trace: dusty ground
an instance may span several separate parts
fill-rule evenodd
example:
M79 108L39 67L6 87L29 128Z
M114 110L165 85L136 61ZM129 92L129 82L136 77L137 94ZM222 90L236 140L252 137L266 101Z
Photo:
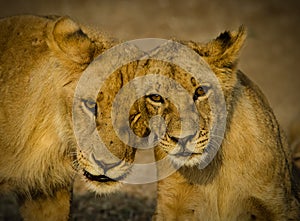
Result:
M29 1L13 0L8 1L0 0L0 17L27 13L34 14L50 14L69 15L77 21L102 28L115 37L127 40L139 38L154 37L164 38L175 37L181 39L199 41L205 41L214 37L226 29L235 29L243 23L248 29L248 39L240 60L240 68L246 73L262 88L269 100L279 121L286 130L295 118L300 118L300 95L299 91L300 79L300 40L300 31L299 27L300 17L300 2L296 0L271 0L267 1L257 0L248 1L240 0L215 1L203 0L189 0L183 1L159 0L149 1L145 0L137 1L131 1L55 0L50 1L44 0ZM78 181L75 188L73 208L74 213L73 220L148 220L154 208L155 184L141 185L137 186L131 185L126 186L122 192L108 197L96 197L84 190ZM10 198L2 198L0 204L0 220L19 220L15 205Z

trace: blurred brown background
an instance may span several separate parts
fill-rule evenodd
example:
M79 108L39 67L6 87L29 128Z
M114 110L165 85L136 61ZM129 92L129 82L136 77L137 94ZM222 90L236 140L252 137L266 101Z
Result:
M14 0L8 1L0 0L0 17L22 14L33 14L46 15L51 14L68 15L80 23L96 26L106 31L112 36L126 40L140 38L155 37L164 38L175 37L179 39L199 41L206 41L217 36L221 32L227 29L231 30L236 29L242 24L248 28L248 39L241 55L239 66L249 77L257 83L268 98L281 125L287 130L295 118L300 118L300 37L300 2L296 0L254 0L250 1L240 0L220 0L216 1L208 0L174 0L142 0L138 1L80 0ZM126 186L123 192L105 197L96 197L82 189L80 182L76 182L74 208L74 220L149 220L154 207L155 184L132 186ZM0 204L0 220L19 220L15 206L10 198L2 198Z

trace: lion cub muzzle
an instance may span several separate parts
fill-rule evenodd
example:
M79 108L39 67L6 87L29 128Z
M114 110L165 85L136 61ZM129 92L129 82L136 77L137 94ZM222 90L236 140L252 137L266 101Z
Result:
M112 163L107 163L103 160L100 160L96 159L94 155L92 153L92 162L97 166L99 171L100 171L100 175L94 175L86 170L84 170L84 176L88 179L92 181L103 182L115 182L122 179L123 177L123 175L116 177L111 172L111 171L116 170L118 170L118 165L119 167L122 163L122 160L117 161ZM111 174L111 178L110 176Z
M131 164L127 162L123 159L116 159L118 158L113 159L108 157L104 158L99 158L92 153L87 155L79 151L78 156L78 162L82 172L81 172L85 180L90 188L91 189L101 194L102 193L112 192L116 190L120 186L121 182L125 179L130 171Z

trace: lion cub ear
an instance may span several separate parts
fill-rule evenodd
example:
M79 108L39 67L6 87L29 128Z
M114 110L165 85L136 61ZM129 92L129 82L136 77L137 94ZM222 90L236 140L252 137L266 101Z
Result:
M92 42L89 38L81 29L77 23L76 23L68 17L63 17L58 19L55 24L52 32L54 41L60 50L66 54L68 58L77 63L81 64L85 64L90 63L93 58L94 52L94 46Z
M217 68L228 68L232 69L236 66L239 54L240 51L244 43L246 37L246 33L245 29L242 25L238 31L230 32L231 31L226 31L222 33L215 39L205 44L199 44L191 42L187 44L200 55L211 65Z

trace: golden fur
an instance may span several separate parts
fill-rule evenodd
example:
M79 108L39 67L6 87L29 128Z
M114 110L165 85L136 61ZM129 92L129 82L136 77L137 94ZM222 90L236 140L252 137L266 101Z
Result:
M216 39L207 44L186 43L204 58L215 72L220 82L224 92L227 106L227 123L225 136L217 156L206 168L199 170L196 165L192 166L184 166L167 178L158 182L158 203L156 213L153 220L251 220L298 220L300 216L300 206L294 179L292 175L291 152L284 136L266 99L259 89L241 72L237 70L237 57L245 37L243 29L236 33L225 32ZM161 159L166 154L160 147L156 153L157 159Z
M227 108L227 122L225 135L221 147L213 161L204 169L197 168L201 163L201 155L210 145L211 135L209 130L213 117L207 99L215 92L208 87L206 93L198 90L200 86L206 86L202 82L198 82L189 74L178 67L159 61L138 62L146 71L136 67L134 72L136 76L143 75L149 73L160 74L174 79L182 85L194 100L201 119L199 125L195 125L194 117L195 111L184 112L179 114L169 98L155 94L150 94L137 100L131 110L129 119L131 127L137 136L146 137L150 132L149 120L155 115L159 115L164 118L166 126L166 132L155 149L156 160L161 160L169 155L171 163L174 167L183 163L183 167L168 177L158 182L158 197L157 208L153 220L220 220L224 221L269 220L300 220L299 197L292 174L291 151L272 111L265 97L256 85L237 69L238 54L245 38L245 32L242 27L238 32L224 32L216 39L206 44L200 44L193 42L180 42L191 48L205 59L218 78L224 94ZM167 166L162 166L157 169L160 175ZM181 154L185 151L192 152L189 157ZM179 125L182 118L187 120L185 125ZM195 134L193 128L199 126L199 132ZM195 144L195 150L190 149L191 143ZM182 143L176 147L180 139L186 140ZM182 102L187 102L178 95L177 97Z
M192 49L204 58L216 75L219 81L225 97L227 112L227 122L225 136L219 151L213 161L204 169L197 168L201 163L201 157L211 143L210 127L213 118L207 98L215 92L204 82L198 82L189 73L177 66L166 62L155 60L144 60L136 61L122 67L109 77L106 83L99 93L98 104L104 103L106 108L99 108L97 123L100 134L108 145L112 142L121 142L115 136L112 131L111 106L115 97L122 87L134 79L150 74L165 76L176 81L194 98L197 91L197 97L194 101L198 111L187 109L180 112L174 104L171 96L165 96L154 93L156 87L161 88L159 83L154 85L143 82L142 90L150 92L136 100L130 110L128 119L131 128L138 137L150 137L150 132L159 133L161 128L151 132L150 122L153 116L160 115L164 119L166 127L166 134L160 138L160 142L155 149L156 160L161 160L168 156L172 164L158 165L158 178L170 165L175 167L184 164L180 169L168 177L158 182L158 195L157 208L153 220L220 220L224 221L271 220L298 220L300 214L298 189L295 179L292 174L291 151L272 111L265 97L256 85L237 69L238 54L245 38L245 32L242 27L238 32L225 32L216 39L206 44L200 44L192 42L181 42ZM185 106L190 104L177 93L175 98ZM193 152L189 156L175 155L185 151ZM176 146L181 138L187 142L180 147ZM199 125L195 125L195 115L200 115ZM207 88L207 93L198 90L200 86ZM195 135L193 127L198 127L199 131ZM131 90L141 90L140 86ZM195 144L194 150L192 147L191 143ZM151 53L156 53L155 48ZM166 92L173 88L167 88Z
M113 179L121 179L127 175L136 150L125 145L117 137L112 127L111 105L118 91L127 83L136 77L150 74L162 74L179 82L193 98L197 92L195 103L201 119L198 134L193 134L195 113L179 116L178 111L172 102L166 98L151 94L137 100L131 109L129 117L130 125L136 135L146 137L150 132L149 120L158 113L164 118L167 127L166 134L155 149L157 161L170 153L172 165L186 164L176 172L158 183L158 204L153 220L297 220L299 216L299 200L293 180L291 168L291 151L268 103L258 88L241 72L237 70L238 53L246 36L242 29L236 33L226 32L207 44L200 44L192 42L180 42L191 48L205 59L217 76L224 93L227 107L227 123L225 136L217 156L205 169L198 169L202 154L210 143L210 129L212 118L207 98L213 91L204 92L200 87L203 82L198 82L182 69L166 62L147 60L133 62L119 69L107 79L107 83L100 89L97 100L98 108L94 117L89 111L89 106L83 106L83 110L96 120L98 131L109 150L122 161L116 163L108 161L104 155L103 159L93 160L91 151L78 149L72 128L72 104L75 87L82 73L95 57L115 44L114 40L101 35L78 25L68 18L52 16L48 17L20 16L0 20L0 85L0 124L0 189L1 193L14 193L21 204L21 214L25 220L67 220L69 216L70 193L74 176L77 171L91 189L99 193L109 193L119 186L119 182L102 182L96 179L105 175ZM188 142L197 144L190 157L175 155L180 151L189 149L189 145L182 145L180 149L176 148L177 141L188 136ZM186 124L180 125L182 118L187 119ZM164 168L158 167L158 174Z
M155 131L151 131L150 121L154 116L159 115L165 120L166 132L155 149L156 161L169 157L171 164L158 165L158 177L170 166L185 165L168 177L158 182L158 197L157 208L153 220L220 220L224 221L271 220L298 220L300 214L298 189L295 177L292 175L291 150L287 143L284 133L280 128L267 100L258 87L241 72L237 68L238 55L245 39L245 32L242 27L238 32L225 32L216 39L206 44L200 44L193 42L180 42L192 49L205 59L218 78L225 97L227 112L227 120L225 136L219 151L213 161L205 169L199 169L202 154L212 145L210 130L212 121L211 108L207 100L215 92L204 82L198 82L189 73L177 66L166 62L154 60L144 60L132 62L116 71L108 80L100 94L99 101L104 101L109 106L98 114L98 119L107 119L98 123L100 134L105 135L106 131L112 131L110 122L111 106L114 98L122 87L135 78L151 74L165 76L179 82L184 89L189 93L191 98L197 97L194 101L197 111L188 108L180 113L172 101L172 97L154 93L156 87L161 88L161 84L151 85L144 82L142 87L143 91L151 91L135 101L130 110L129 119L130 127L138 137L149 137L151 132L159 134L160 128ZM189 106L188 100L182 99L179 93L174 98L186 106ZM200 116L199 125L195 125L195 114ZM181 154L186 151L191 152L190 157ZM111 135L105 138L108 144L111 139ZM209 91L199 90L200 86ZM195 127L199 128L198 133L194 131ZM138 86L132 90L140 90ZM108 128L101 132L101 128ZM104 91L110 91L109 95ZM154 49L151 53L156 53Z
M115 44L114 40L83 26L81 27L69 18L56 16L41 17L28 15L5 18L0 20L0 110L0 194L14 194L17 198L21 207L21 214L25 220L67 220L69 216L70 199L73 180L76 172L84 179L89 187L99 193L108 193L119 187L119 182L112 181L106 182L98 182L97 178L101 175L105 180L108 173L111 179L121 175L125 176L129 168L124 162L132 162L134 153L132 149L125 151L111 146L115 155L122 159L120 164L107 170L107 174L89 174L99 167L96 161L92 161L87 157L92 153L79 150L73 133L72 122L72 107L74 91L78 80L87 66L98 55Z

